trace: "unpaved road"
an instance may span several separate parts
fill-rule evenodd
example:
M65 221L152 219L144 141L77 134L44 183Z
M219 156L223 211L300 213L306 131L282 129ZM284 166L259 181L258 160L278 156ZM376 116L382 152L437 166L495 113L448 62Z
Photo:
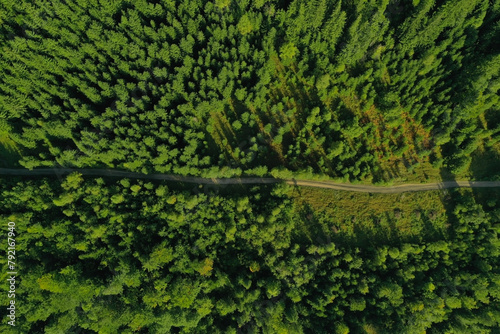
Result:
M221 185L244 184L271 184L284 182L291 185L333 189L347 191L371 193L397 193L445 189L462 187L475 188L487 188L500 187L500 181L449 181L420 184L403 184L395 186L378 186L358 184L338 183L330 181L294 180L286 180L271 178L261 178L257 177L243 178L206 178L165 174L145 174L125 171L102 169L81 169L59 168L33 169L35 170L0 168L0 175L7 176L60 176L77 171L83 175L94 176L147 179L172 181L201 184Z
M295 184L299 186L306 186L332 189L358 192L379 193L396 193L409 192L433 190L445 189L462 187L475 188L487 188L500 187L500 181L449 181L420 184L403 184L395 186L378 186L354 184L337 183L321 181L288 181L287 179L286 183L291 184Z

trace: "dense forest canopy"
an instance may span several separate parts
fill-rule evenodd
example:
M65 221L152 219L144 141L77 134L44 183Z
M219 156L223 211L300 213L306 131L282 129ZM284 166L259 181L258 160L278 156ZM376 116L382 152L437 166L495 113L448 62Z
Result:
M28 168L43 166L113 167L148 173L153 171L206 176L264 175L273 169L324 175L349 180L380 180L382 170L398 162L411 169L422 163L444 166L457 173L467 168L472 151L498 142L500 129L499 109L500 31L499 25L500 2L484 0L439 1L425 0L403 1L374 0L368 1L266 1L144 1L4 1L1 8L0 48L0 127L23 152L22 165Z
M251 187L244 190L228 189L225 194L199 188L176 190L166 185L134 180L83 179L80 174L72 174L61 182L55 179L1 181L1 220L15 219L18 238L18 260L22 272L16 298L19 332L32 333L139 333L349 333L454 333L498 333L500 314L500 210L497 202L483 208L470 194L454 193L449 205L449 225L438 231L421 232L416 240L393 238L385 242L373 239L360 245L342 242L331 227L334 222L321 214L304 212L286 193L284 186ZM420 217L415 219L431 226L432 217ZM1 323L2 332L7 334L7 324ZM1 299L3 305L8 295L2 292Z
M496 178L500 173L500 0L262 0L248 1L98 0L22 1L0 0L0 167L56 167L105 168L209 177L257 176L375 182L390 181L398 168L411 172L424 167L419 183L429 169L451 178L473 169L473 177ZM281 184L250 186L213 186L88 176L75 173L53 177L0 177L0 225L15 222L16 254L16 328L0 322L0 333L367 333L498 334L500 326L500 194L498 190L442 190L420 194L377 195L313 190ZM1 281L8 279L7 247L0 248ZM8 286L0 283L0 306L9 306Z

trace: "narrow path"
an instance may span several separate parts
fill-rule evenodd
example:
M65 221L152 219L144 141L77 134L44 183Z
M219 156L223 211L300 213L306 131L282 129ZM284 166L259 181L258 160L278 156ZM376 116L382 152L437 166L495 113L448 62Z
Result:
M270 184L284 182L290 185L333 189L346 191L374 193L396 193L445 189L462 187L475 188L487 188L500 187L500 181L448 181L423 184L403 184L395 186L378 186L358 184L338 183L330 181L294 180L286 180L271 178L252 177L246 178L207 178L166 174L145 174L125 171L102 169L81 169L59 168L35 169L33 170L0 168L0 175L9 176L60 176L77 171L83 175L94 176L147 179L156 180L162 180L202 184L224 185L237 184Z

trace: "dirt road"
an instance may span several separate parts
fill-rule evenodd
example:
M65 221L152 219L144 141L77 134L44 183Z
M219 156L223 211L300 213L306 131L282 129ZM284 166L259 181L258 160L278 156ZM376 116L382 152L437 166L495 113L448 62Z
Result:
M256 177L244 178L206 178L165 174L144 174L125 171L102 169L81 169L59 168L36 169L32 170L22 169L14 169L0 168L0 175L7 176L61 176L76 171L83 175L94 176L147 179L156 180L164 180L190 183L219 185L240 184L270 184L284 182L291 185L333 189L347 191L371 193L397 193L445 189L462 187L475 188L487 188L500 187L500 181L450 181L421 184L403 184L395 186L378 186L358 184L338 183L330 181L294 180L284 180L272 178L260 178Z

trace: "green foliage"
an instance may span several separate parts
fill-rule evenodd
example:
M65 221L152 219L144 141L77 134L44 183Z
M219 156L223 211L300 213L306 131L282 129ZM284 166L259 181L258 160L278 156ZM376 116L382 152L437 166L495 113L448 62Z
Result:
M47 332L87 330L95 333L138 331L160 333L176 331L191 332L226 332L237 327L264 332L357 332L363 329L382 332L452 332L460 328L473 328L478 332L489 332L499 326L499 258L500 252L498 210L494 203L484 210L473 198L453 192L452 224L447 232L407 242L394 238L385 242L373 240L355 247L349 243L334 243L335 232L331 228L319 229L316 219L307 213L296 214L297 204L281 190L270 187L252 187L241 194L230 190L227 195L173 190L166 186L135 181L136 192L125 186L130 180L81 179L81 175L74 173L62 185L55 180L23 181L1 179L0 186L2 212L12 212L8 219L16 221L18 267L31 267L23 276L16 299L22 307L16 312L21 332L40 330ZM74 199L62 207L51 201L50 197ZM70 217L63 212L68 206L74 212ZM335 221L324 218L324 223L334 225ZM79 187L67 187L75 179ZM309 231L300 231L306 222ZM8 302L3 293L2 306ZM120 201L110 200L119 195Z
M120 168L146 173L158 172L223 177L283 167L296 175L308 169L308 173L349 180L387 181L394 164L404 165L409 172L435 154L450 171L460 174L469 168L468 156L493 139L495 121L488 123L482 116L493 114L498 103L499 50L490 42L497 39L498 6L486 1L453 1L444 3L424 0L406 4L393 4L388 1L338 2L296 0L291 2L218 0L202 4L195 1L151 3L141 1L85 2L72 1L46 4L4 3L2 9L0 72L0 154L11 166L17 159L26 168L58 166Z
M297 47L294 46L293 43L288 43L282 47L280 53L280 57L285 61L289 61L294 58L298 51Z
M500 7L498 1L468 0L440 1L265 1L67 1L41 2L3 1L0 5L0 164L8 166L18 159L23 167L119 168L144 173L165 173L211 177L268 176L285 179L330 177L338 179L376 182L394 179L400 168L408 173L423 165L446 168L442 175L463 175L470 171L491 177L498 164L497 150L500 61L498 53ZM338 195L309 199L307 190L289 197L293 189L283 185L212 191L203 186L192 192L182 190L185 185L170 186L134 180L87 179L75 172L60 181L0 179L0 216L16 222L19 268L25 268L19 287L19 332L88 333L224 333L246 332L281 333L377 332L382 333L489 333L500 327L498 209L491 197L484 208L472 196L432 197L433 201L413 207L398 196L389 205L375 196ZM9 302L2 293L2 308ZM375 232L362 236L363 228Z
M242 35L246 35L250 33L251 33L254 28L253 23L252 23L250 18L249 15L246 14L242 16L237 26L239 31Z

